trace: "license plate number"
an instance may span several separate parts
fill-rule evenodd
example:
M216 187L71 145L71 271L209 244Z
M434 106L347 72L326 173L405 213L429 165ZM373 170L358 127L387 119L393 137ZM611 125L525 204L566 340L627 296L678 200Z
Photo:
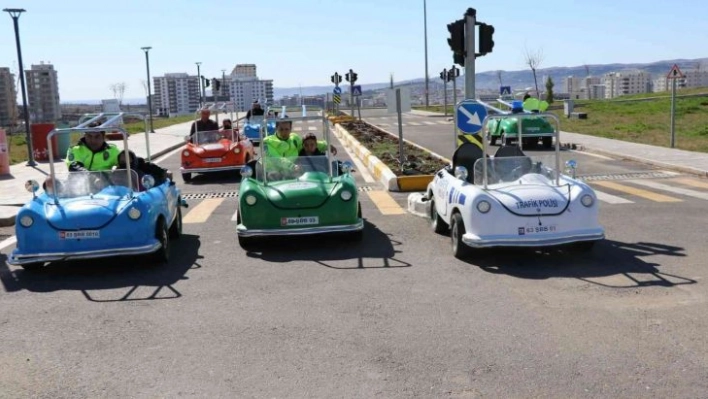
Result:
M319 223L319 218L316 216L309 216L305 217L287 217L281 218L281 226L294 226L311 225L315 225Z
M100 239L100 231L96 230L88 230L86 231L63 231L59 232L60 239Z
M518 227L518 235L524 235L553 233L558 230L557 225L547 225L543 226L534 226Z
M205 162L210 163L217 163L222 161L222 159L220 158L207 158L206 157Z

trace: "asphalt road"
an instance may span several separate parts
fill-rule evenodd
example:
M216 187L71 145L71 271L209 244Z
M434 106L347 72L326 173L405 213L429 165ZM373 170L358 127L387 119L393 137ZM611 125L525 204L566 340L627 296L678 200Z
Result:
M381 187L357 171L366 230L361 244L334 238L273 239L261 252L245 252L238 246L233 218L237 199L223 194L237 191L239 178L228 175L196 177L191 184L178 183L189 200L183 237L172 248L173 263L155 268L136 258L53 265L36 274L5 265L0 254L0 369L0 397L543 397L584 398L609 397L701 398L708 392L708 328L706 290L705 202L696 192L708 193L707 180L677 176L610 182L635 189L634 195L596 184L610 180L590 181L593 186L628 202L601 202L601 219L608 236L587 256L554 251L485 251L464 262L451 256L449 238L432 233L425 219L393 212L380 201ZM575 154L586 174L625 173L652 170L641 165ZM178 176L179 152L175 152L159 161ZM688 187L686 181L707 185L678 193L657 189L656 183L672 187ZM391 193L393 200L404 207L407 194ZM676 200L640 195L638 188ZM205 221L188 214L206 214ZM12 250L11 246L0 249L2 255ZM635 182L654 183L653 189Z

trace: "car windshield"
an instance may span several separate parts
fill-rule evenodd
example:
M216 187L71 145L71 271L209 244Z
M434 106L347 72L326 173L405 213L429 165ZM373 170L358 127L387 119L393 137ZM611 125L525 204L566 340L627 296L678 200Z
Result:
M330 176L330 167L328 163L328 157L324 155L316 156L282 157L262 157L256 165L256 179L260 181L277 181L299 179L312 179L325 178ZM335 159L332 163L332 176L337 176L338 172L337 162Z
M230 130L215 130L213 131L204 131L196 132L193 136L192 142L198 145L213 144L218 143L222 140L225 139L233 141L234 133Z
M474 184L479 185L484 185L484 164L486 161L487 171L487 184L493 184L515 182L524 175L531 174L539 174L551 179L555 178L555 172L556 158L555 154L540 154L542 155L524 156L481 158L476 161L474 165Z
M51 179L47 179L46 188L48 194L52 194L53 189L58 198L73 198L98 194L109 197L121 197L129 194L131 191L139 191L139 177L135 170L131 170L131 180L132 190L128 187L128 177L127 170L123 169L114 169L116 170L85 172L72 172L55 174L54 183L53 187Z

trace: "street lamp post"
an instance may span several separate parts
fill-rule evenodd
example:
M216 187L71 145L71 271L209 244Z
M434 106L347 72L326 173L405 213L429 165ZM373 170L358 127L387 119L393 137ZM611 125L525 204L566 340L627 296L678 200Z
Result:
M8 12L13 20L18 58L20 79L21 81L21 88L23 103L23 109L26 135L26 139L28 151L28 161L27 166L36 166L37 164L34 159L32 143L30 130L29 113L27 102L26 86L24 72L20 42L18 20L21 13L26 11L23 9L9 9L7 8L2 11ZM49 148L49 152L53 149Z
M147 98L149 114L150 124L150 132L155 133L154 129L153 120L152 102L151 93L150 71L149 62L149 55L148 53L151 47L148 46L140 48L144 50L146 59L147 79L148 94L148 98Z
M427 13L426 0L423 1L424 9L424 36L425 58L425 106L429 108L429 84L428 61L428 56L427 33Z
M200 68L201 62L196 62L195 64L197 65L198 73L198 83L199 103L199 108L201 109L203 105L202 91L201 89L202 83L201 79Z

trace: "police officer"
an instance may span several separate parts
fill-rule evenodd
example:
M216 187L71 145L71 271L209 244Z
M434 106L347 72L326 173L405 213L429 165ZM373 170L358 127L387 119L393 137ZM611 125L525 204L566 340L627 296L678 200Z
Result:
M266 155L270 157L289 157L293 158L298 156L303 147L303 139L296 133L292 133L292 120L281 120L276 123L276 134L268 136L263 139L263 145ZM327 147L326 141L317 141L317 148L321 151L326 151ZM332 154L337 155L337 149L332 145L330 148Z
M109 170L118 164L118 155L121 151L113 144L107 143L105 139L105 131L89 131L79 140L78 144L70 148L67 153L66 163L70 172L83 171L102 171Z

